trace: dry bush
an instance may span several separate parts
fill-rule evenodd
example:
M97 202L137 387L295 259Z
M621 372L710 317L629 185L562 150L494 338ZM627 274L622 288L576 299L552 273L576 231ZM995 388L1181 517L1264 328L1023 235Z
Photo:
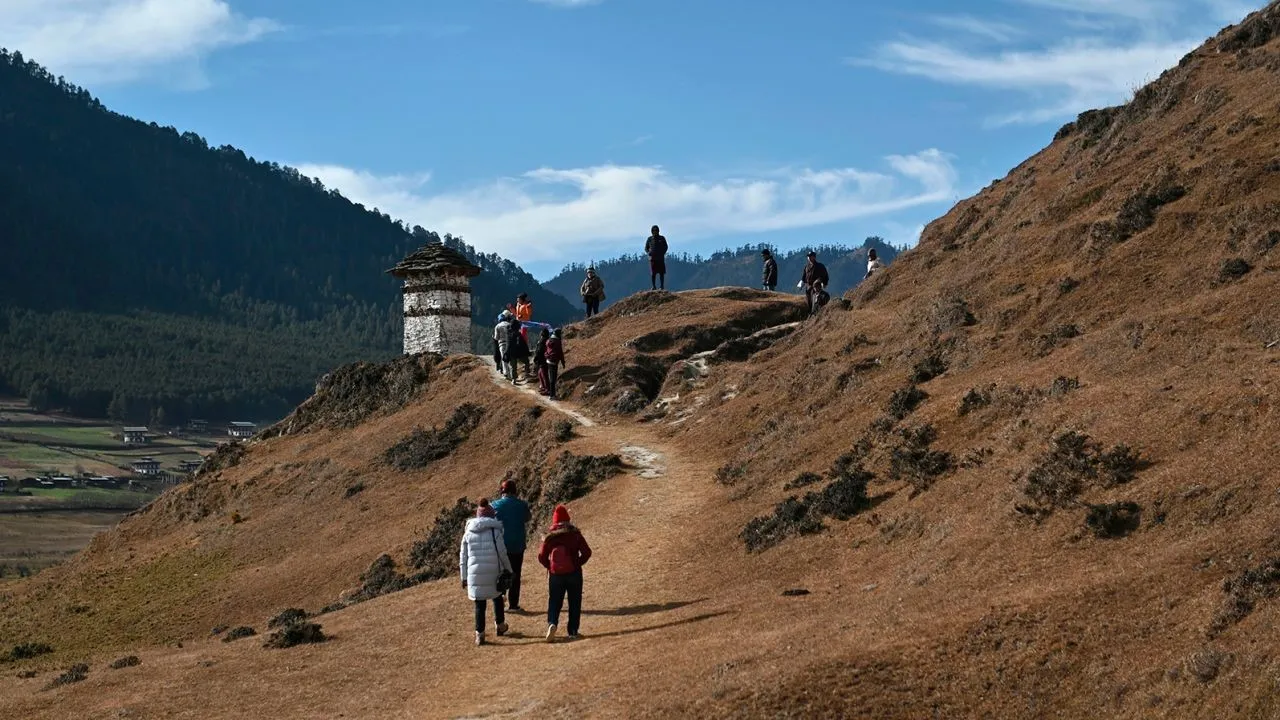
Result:
M386 450L382 459L388 464L400 470L420 469L447 456L463 443L478 426L485 413L484 407L471 403L464 403L456 408L443 427L426 430L417 428L408 436Z
M289 608L278 613L268 621L268 629L295 624L306 620L308 615L305 610L298 608Z
M916 410L930 395L913 384L895 391L892 394L886 407L887 414L896 420L902 420Z
M792 480L787 482L784 486L784 490L790 490L804 488L818 483L823 480L822 476L816 473L810 472L802 472Z
M750 520L739 534L749 552L760 552L779 544L789 537L816 533L824 529L823 518L830 517L840 520L848 520L869 505L867 486L876 477L862 467L861 458L868 449L863 438L851 452L839 456L827 474L832 480L820 490L807 492L803 498L789 497L776 505L772 514Z
M223 643L231 642L246 637L257 635L256 629L248 626L240 626L231 630L224 635L222 639Z
M976 388L971 388L962 398L958 411L958 415L963 416L967 415L979 409L990 406L996 387L993 383L980 389Z
M1037 337L1034 344L1036 355L1042 357L1047 355L1070 339L1078 338L1082 333L1079 327L1074 324L1065 323L1056 325Z
M110 669L123 669L129 667L134 667L141 664L141 660L137 656L131 655L129 656L121 657L109 664Z
M1179 199L1187 193L1186 189L1180 185L1172 184L1164 184L1159 186L1145 190L1127 198L1122 205L1115 219L1116 237L1117 241L1124 241L1150 227L1155 223L1157 211L1163 206Z
M526 409L519 420L515 424L512 431L512 439L520 440L527 438L545 412L544 406L539 405L533 405Z
M418 571L414 576L423 582L447 577L457 570L457 555L466 521L474 516L475 507L466 497L459 497L453 506L440 508L431 528L424 539L413 543L409 555L409 566ZM397 582L394 576L386 576L384 570L383 574L393 585ZM402 589L396 586L392 591ZM384 593L378 592L369 597Z
M1224 600L1209 625L1208 636L1213 637L1240 622L1253 612L1259 602L1277 597L1280 593L1280 558L1271 558L1258 566L1246 569L1236 576L1225 580L1223 584Z
M1098 538L1116 538L1126 536L1139 528L1141 521L1141 507L1135 502L1118 502L1099 505L1090 505L1085 520L1086 527Z
M314 395L283 420L259 434L267 438L304 432L312 428L352 428L377 413L389 413L404 407L427 387L433 368L442 360L438 354L423 354L402 357L380 363L358 362L342 366L321 378Z
M562 419L555 422L553 429L553 437L556 442L562 443L567 442L573 438L576 434L574 422Z
M80 663L73 666L53 680L44 689L46 690L82 681L88 678L89 667L86 663Z
M1018 511L1037 517L1048 515L1055 509L1070 507L1077 504L1077 498L1087 486L1112 487L1127 483L1146 465L1139 453L1126 445L1120 444L1107 451L1103 451L1100 444L1090 439L1086 434L1068 430L1054 438L1049 449L1028 472L1023 492L1030 504L1018 505Z
M770 515L756 518L749 521L740 534L748 552L755 553L774 547L790 536L819 533L824 527L820 519L814 516L809 505L793 496L777 504Z
M622 471L623 463L617 454L602 456L580 456L564 451L543 475L536 502L532 493L528 496L533 506L532 514L535 522L540 523L549 517L557 504L567 503L585 496L601 483Z
M904 480L912 486L908 497L914 497L932 486L936 479L954 468L954 458L949 452L933 450L929 448L936 439L936 432L930 424L913 428L906 428L899 431L900 442L891 449L889 477L894 480Z
M34 658L44 654L48 654L53 652L53 648L49 644L41 642L28 642L15 645L7 655L6 657L0 658L7 661L16 661Z
M298 622L286 626L270 635L264 644L264 648L283 649L293 647L300 644L319 643L328 640L318 623L310 622Z
M1218 282L1223 284L1232 282L1240 279L1250 272L1253 268L1251 264L1242 258L1231 258L1223 262L1219 270L1218 278Z
M923 384L941 375L947 371L948 365L939 353L933 352L923 358L914 365L910 379L913 384Z

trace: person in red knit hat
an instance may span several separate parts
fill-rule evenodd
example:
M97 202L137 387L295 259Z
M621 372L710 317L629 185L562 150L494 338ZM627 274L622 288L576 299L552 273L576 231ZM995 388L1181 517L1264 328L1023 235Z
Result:
M553 512L551 527L542 541L537 560L549 571L548 627L546 633L546 642L554 642L557 634L560 612L567 595L568 601L568 621L567 634L569 639L578 639L582 604L583 582L582 568L590 559L592 552L582 533L572 524L568 509L563 505L557 505Z

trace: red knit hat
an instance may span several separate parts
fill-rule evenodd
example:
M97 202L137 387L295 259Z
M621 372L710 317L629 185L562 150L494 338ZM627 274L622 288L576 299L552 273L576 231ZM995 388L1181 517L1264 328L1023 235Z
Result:
M487 498L481 498L478 503L478 506L476 512L476 517L487 517L492 518L496 516L495 512L491 506Z
M560 525L569 524L571 519L568 509L563 505L557 505L553 512L552 519L552 525Z
M500 493L514 496L517 492L515 483L511 480L504 480L500 486Z

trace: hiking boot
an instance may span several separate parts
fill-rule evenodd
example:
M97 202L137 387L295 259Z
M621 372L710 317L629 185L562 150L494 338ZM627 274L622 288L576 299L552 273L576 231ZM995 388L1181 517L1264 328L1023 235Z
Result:
M507 612L512 613L516 613L520 614L524 613L524 609L519 606L513 605L507 608Z
M578 640L582 639L583 635L579 632L575 632L567 634L567 639L572 640L570 641Z
M495 627L497 636L505 635L509 628L508 624L505 622L496 625Z
M475 643L478 647L486 644L484 632L475 632Z
M557 630L557 625L549 625L546 632L545 638L547 643L551 643L555 641Z

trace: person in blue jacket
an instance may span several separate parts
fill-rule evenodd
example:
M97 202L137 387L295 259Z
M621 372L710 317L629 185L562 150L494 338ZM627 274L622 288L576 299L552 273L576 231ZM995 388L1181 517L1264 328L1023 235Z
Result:
M519 605L521 586L521 570L527 542L526 535L526 527L531 518L531 511L528 503L518 498L515 482L506 479L500 486L501 497L492 503L497 519L503 523L506 548L512 569L512 576L508 594L508 609L513 612L524 612Z

